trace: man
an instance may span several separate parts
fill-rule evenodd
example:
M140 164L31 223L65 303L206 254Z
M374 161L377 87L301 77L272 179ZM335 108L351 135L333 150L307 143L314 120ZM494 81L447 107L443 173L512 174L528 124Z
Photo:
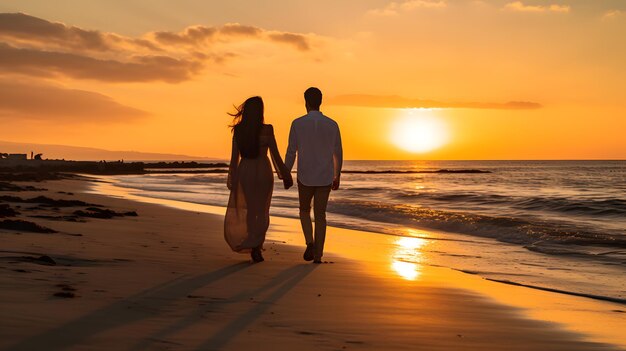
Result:
M307 246L303 256L305 261L313 261L321 264L326 233L326 209L330 191L339 189L341 168L343 160L341 139L338 124L334 121L320 112L320 107L322 100L322 93L318 88L312 87L305 91L304 95L307 114L293 121L290 129L289 142L285 158L287 169L292 170L297 155L298 164L297 169L297 177L299 200L300 219ZM314 209L315 225L314 237L310 213L312 200Z

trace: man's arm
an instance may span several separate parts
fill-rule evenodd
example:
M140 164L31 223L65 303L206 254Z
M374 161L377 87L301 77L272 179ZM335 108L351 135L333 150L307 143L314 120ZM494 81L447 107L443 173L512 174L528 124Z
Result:
M285 165L290 173L292 169L295 162L296 154L298 148L297 145L297 138L294 123L292 122L289 135L288 145L285 156Z
M339 128L337 126L337 136L335 142L333 154L334 172L334 178L332 186L333 191L339 188L341 172L342 168L343 160L343 153L341 137Z

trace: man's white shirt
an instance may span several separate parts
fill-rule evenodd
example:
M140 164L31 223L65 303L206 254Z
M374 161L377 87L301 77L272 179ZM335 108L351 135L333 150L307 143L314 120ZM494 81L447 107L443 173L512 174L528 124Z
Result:
M309 186L326 186L331 184L335 176L338 176L341 170L343 159L341 138L338 125L335 121L318 111L311 111L306 115L295 119L292 123L289 135L289 142L285 158L285 163L288 169L292 170L297 155L297 178L303 184Z

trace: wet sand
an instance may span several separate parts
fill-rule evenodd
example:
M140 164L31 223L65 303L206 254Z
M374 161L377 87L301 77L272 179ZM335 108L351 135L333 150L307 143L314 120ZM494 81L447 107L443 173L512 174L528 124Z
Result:
M0 273L0 349L7 350L241 350L246 349L313 350L618 350L626 341L619 331L626 317L623 305L496 283L445 268L429 266L425 255L419 264L403 261L403 254L419 255L421 245L449 245L334 228L328 229L326 264L316 265L302 261L303 240L296 220L273 217L262 264L251 264L248 256L230 252L223 238L221 208L163 200L137 201L102 183L95 188L109 196L87 193L88 181L64 180L27 184L49 189L45 191L0 192L27 199L42 195L56 199L78 200L120 213L136 212L138 216L114 216L109 219L82 217L70 222L67 217L87 206L29 209L21 203L17 217L57 231L53 233L32 233L1 229ZM64 218L31 218L35 215Z

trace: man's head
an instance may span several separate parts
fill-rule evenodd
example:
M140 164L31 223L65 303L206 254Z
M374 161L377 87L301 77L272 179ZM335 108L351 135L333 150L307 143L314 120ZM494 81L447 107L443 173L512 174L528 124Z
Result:
M304 92L305 102L306 107L307 111L316 110L314 111L319 111L321 103L322 103L322 93L318 88L314 87L310 87Z

